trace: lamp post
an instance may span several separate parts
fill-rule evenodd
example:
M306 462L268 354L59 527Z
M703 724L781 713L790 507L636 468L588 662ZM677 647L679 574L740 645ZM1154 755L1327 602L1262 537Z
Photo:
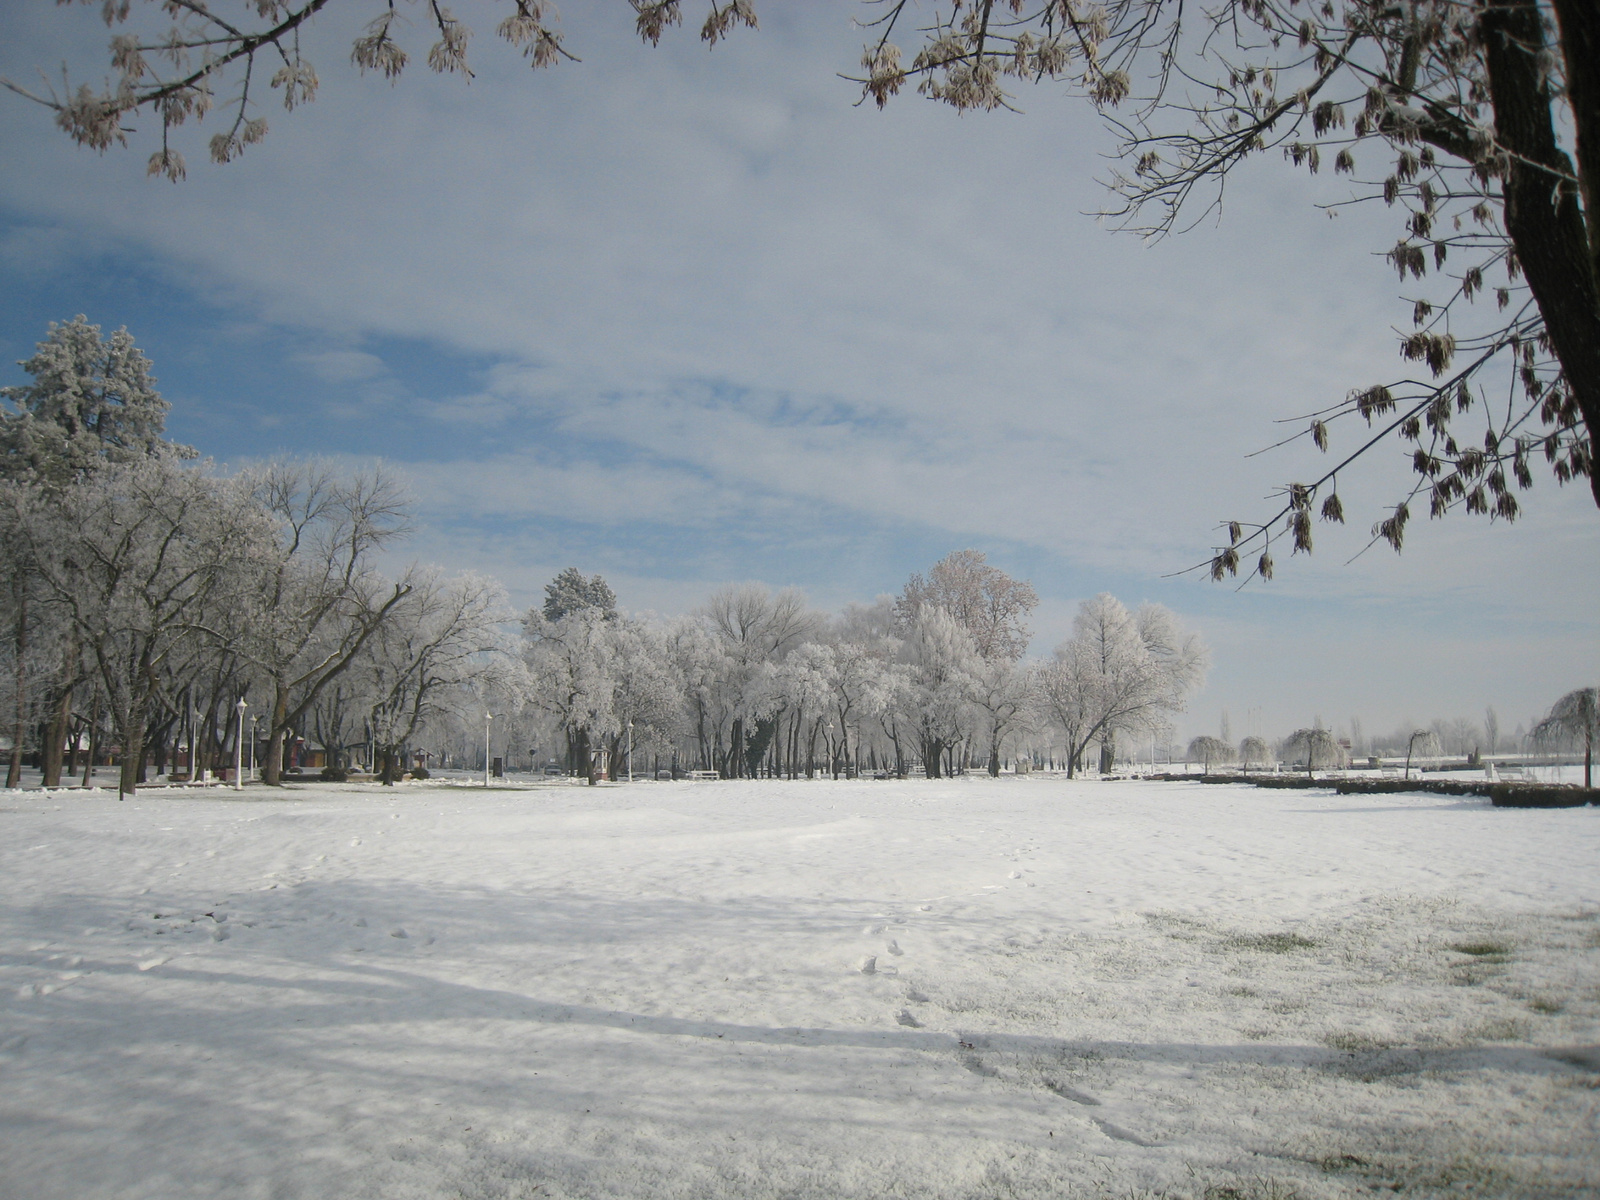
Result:
M238 717L238 725L235 752L235 790L242 790L243 745L244 739L244 724L245 714L248 707L247 702L241 697L235 706Z
M255 776L254 747L256 743L258 715L251 715L250 720L251 736L249 746L248 767L252 780Z
M485 712L485 751L484 784L487 789L490 785L490 735L493 713Z
M632 741L633 723L631 719L627 723L627 774L628 782L633 782L632 759Z

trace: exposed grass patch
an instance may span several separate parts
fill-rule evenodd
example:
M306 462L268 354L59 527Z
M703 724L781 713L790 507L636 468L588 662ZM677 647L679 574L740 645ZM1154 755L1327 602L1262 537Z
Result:
M1252 1179L1234 1183L1205 1185L1201 1200L1298 1200L1300 1193L1294 1186L1271 1179Z
M1478 959L1502 959L1510 954L1512 948L1508 943L1490 939L1483 939L1452 944L1449 949Z
M1317 943L1313 940L1295 932L1249 935L1234 935L1224 940L1223 948L1283 954L1316 948Z
M1245 998L1254 998L1260 994L1248 986L1239 985L1223 988L1223 994L1236 997Z
M1338 1174L1358 1169L1368 1165L1367 1160L1351 1154L1328 1155L1317 1161L1318 1169L1327 1174Z
M1520 1018L1501 1018L1488 1021L1470 1031L1469 1035L1473 1040L1495 1042L1515 1041L1525 1039L1530 1031L1530 1023Z
M1335 1050L1352 1053L1378 1051L1392 1048L1392 1042L1366 1034L1355 1032L1339 1032L1323 1037L1324 1044Z
M1556 998L1544 996L1533 996L1528 1001L1528 1006L1532 1011L1545 1015L1556 1015L1563 1011L1564 1007L1563 1002Z

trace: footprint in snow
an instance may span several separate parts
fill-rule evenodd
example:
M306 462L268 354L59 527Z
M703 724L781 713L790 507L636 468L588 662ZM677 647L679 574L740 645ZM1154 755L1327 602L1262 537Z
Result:
M1085 1106L1100 1106L1101 1100L1089 1094L1055 1082L1048 1081L1044 1084L1048 1090L1063 1098Z
M886 950L892 955L899 956L904 954L903 949L898 944L897 940L891 939L887 944Z
M1153 1148L1159 1144L1143 1138L1125 1128L1100 1118L1091 1118L1092 1122L1102 1133L1111 1138L1145 1148Z
M899 1025L911 1028L920 1028L922 1023L915 1018L908 1010L902 1008L896 1016L896 1020Z
M408 935L405 929L397 926L390 931L390 937L400 939L407 939Z
M363 841L358 837L351 839L349 845L353 847L361 845Z
M883 923L877 923L866 926L864 934L868 936L874 936L882 933L886 931L887 925Z
M858 961L856 969L860 974L867 975L875 974L877 970L877 961L876 956L864 956Z

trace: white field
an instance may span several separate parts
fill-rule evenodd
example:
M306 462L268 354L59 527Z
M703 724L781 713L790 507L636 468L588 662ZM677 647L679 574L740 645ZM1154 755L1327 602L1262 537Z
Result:
M1600 1183L1600 810L1496 810L1479 800L1029 777L946 781L655 784L598 787L306 786L278 793L0 793L0 1195L22 1199L680 1197L1341 1197L1392 1189L1405 1196L1595 1196Z

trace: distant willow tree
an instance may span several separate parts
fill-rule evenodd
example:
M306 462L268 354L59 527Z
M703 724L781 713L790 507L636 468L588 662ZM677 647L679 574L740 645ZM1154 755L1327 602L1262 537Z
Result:
M1256 736L1248 736L1241 741L1239 748L1239 755L1240 761L1247 774L1251 765L1258 765L1265 764L1268 760L1269 748L1264 739Z
M1286 759L1304 757L1304 765L1310 778L1317 769L1331 769L1344 765L1344 751L1328 730L1314 727L1296 730L1284 741L1283 752Z
M1584 788L1592 788L1592 770L1594 743L1600 728L1600 705L1597 701L1597 688L1585 688L1571 691L1559 699L1546 717L1535 726L1532 736L1536 743L1545 745L1565 741L1581 741L1584 748Z
M1219 738L1210 736L1200 736L1191 740L1185 756L1192 761L1201 761L1204 773L1208 773L1211 765L1235 761L1237 757L1234 747Z
M1414 731L1408 738L1405 768L1403 777L1408 779L1413 757L1436 757L1442 752L1440 741L1436 732L1430 729L1426 730L1419 729Z
M1269 152L1297 168L1351 177L1335 204L1380 203L1394 210L1398 236L1386 256L1406 287L1412 328L1400 335L1400 354L1426 372L1361 386L1312 407L1303 435L1326 452L1334 424L1360 422L1353 449L1309 480L1284 483L1278 510L1257 521L1230 521L1208 565L1213 576L1273 574L1276 541L1310 553L1314 520L1345 521L1339 474L1375 447L1400 443L1416 475L1405 495L1373 527L1373 537L1401 550L1414 501L1435 517L1461 510L1511 522L1541 456L1559 483L1586 477L1600 507L1593 443L1600 416L1600 5L1591 0L1220 0L1206 7L1169 0L963 0L913 6L906 0L872 0L861 23L870 32L855 82L880 108L908 87L959 110L1015 109L1006 87L1048 81L1072 86L1100 113L1121 143L1105 215L1146 236L1183 230L1212 214L1241 164ZM411 62L410 23L394 0L84 0L115 28L104 85L74 84L64 66L60 91L4 85L50 108L65 135L98 151L122 144L142 116L160 128L148 171L178 181L187 171L175 137L223 101L206 149L214 162L229 162L268 133L255 105L264 86L290 111L317 96L313 17L330 8L370 15L350 46L337 48L360 70L394 81ZM496 34L538 68L572 60L547 0L506 0ZM472 78L466 50L472 31L442 3L415 4L430 70ZM753 0L710 0L699 36L711 45L758 21ZM684 19L681 0L628 0L636 32L653 45Z

